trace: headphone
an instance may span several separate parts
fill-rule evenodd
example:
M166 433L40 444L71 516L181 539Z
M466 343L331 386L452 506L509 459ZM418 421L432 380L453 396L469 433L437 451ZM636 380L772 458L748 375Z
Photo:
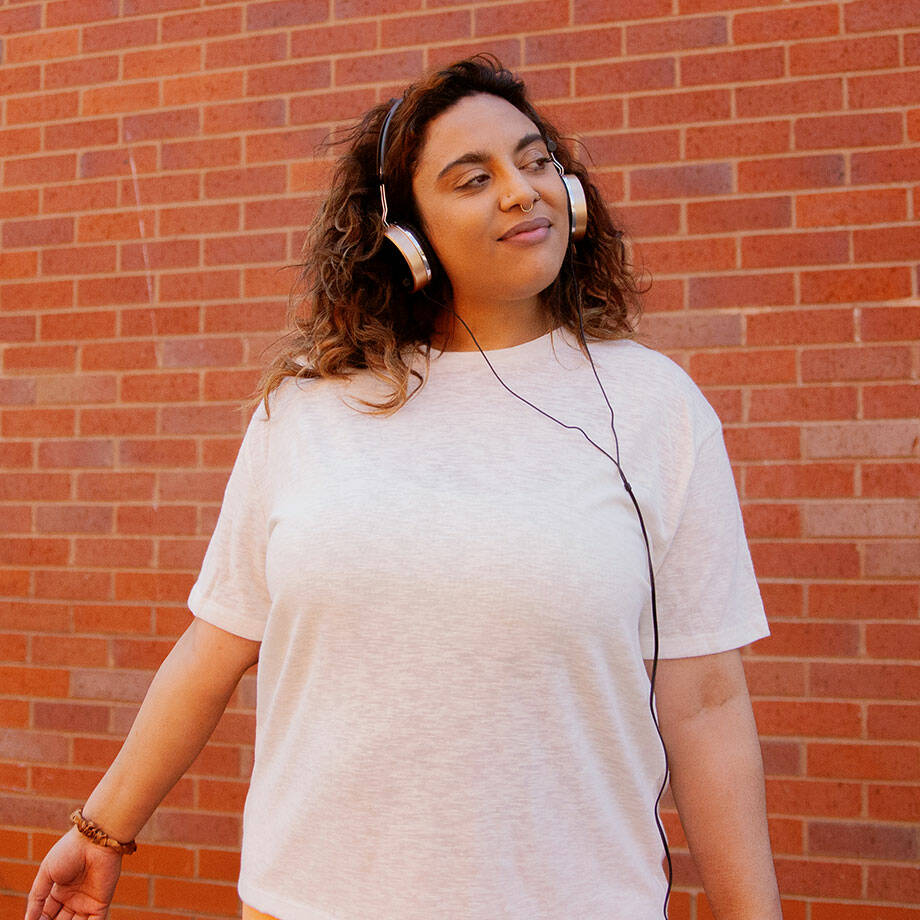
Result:
M433 276L434 254L424 235L408 223L389 223L384 169L387 136L391 121L403 99L397 99L392 104L382 126L378 140L377 159L377 171L382 211L382 220L385 236L398 250L408 267L413 294L430 282ZM576 175L566 173L555 156L556 145L554 141L545 138L550 157L561 178L565 188L569 218L569 233L572 240L579 240L586 234L588 214L587 201L582 184Z

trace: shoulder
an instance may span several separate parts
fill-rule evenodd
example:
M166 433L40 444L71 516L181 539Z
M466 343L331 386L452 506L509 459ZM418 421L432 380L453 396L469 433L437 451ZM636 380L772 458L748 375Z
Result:
M587 343L600 375L606 386L608 380L624 401L633 406L649 421L672 434L682 431L693 434L693 440L698 443L722 427L719 417L694 380L678 363L666 355L633 339L617 339Z

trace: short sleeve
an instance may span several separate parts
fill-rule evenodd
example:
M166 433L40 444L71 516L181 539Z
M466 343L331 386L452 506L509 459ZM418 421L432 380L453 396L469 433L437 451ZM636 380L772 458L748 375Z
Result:
M199 575L189 594L188 607L194 615L234 634L254 640L262 638L270 606L270 599L266 581L267 515L267 478L264 474L268 421L261 408L252 417L227 483L218 519L206 552Z
M687 484L684 501L675 531L662 559L656 561L655 576L659 633L659 656L663 658L690 657L735 649L770 634L747 542L736 488L722 433L719 425L699 445ZM652 658L651 599L640 628L644 657Z

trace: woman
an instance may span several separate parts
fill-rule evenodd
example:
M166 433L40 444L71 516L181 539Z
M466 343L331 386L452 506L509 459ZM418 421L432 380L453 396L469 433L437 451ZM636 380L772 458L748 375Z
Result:
M289 346L270 369L226 490L221 514L188 604L196 618L159 670L121 753L39 871L25 917L104 917L121 864L118 842L131 840L204 745L244 670L259 661L255 763L245 810L240 887L245 917L308 920L651 919L665 915L669 881L662 872L663 838L656 812L670 759L672 791L715 916L723 920L777 920L780 910L766 827L760 752L737 648L767 633L718 417L689 378L673 361L631 340L637 292L602 198L554 130L529 104L522 84L492 59L477 56L410 86L397 104L374 107L354 132L304 252L307 316L297 316Z

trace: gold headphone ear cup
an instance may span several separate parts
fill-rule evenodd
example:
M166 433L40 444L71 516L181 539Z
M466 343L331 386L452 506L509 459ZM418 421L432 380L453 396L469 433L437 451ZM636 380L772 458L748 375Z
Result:
M403 257L408 267L413 286L412 291L416 292L429 283L432 277L432 267L423 245L411 228L394 224L386 226L385 236L399 251Z
M570 225L570 233L573 240L583 239L587 228L588 212L586 196L582 184L575 174L564 174L562 178L566 189L569 209Z

